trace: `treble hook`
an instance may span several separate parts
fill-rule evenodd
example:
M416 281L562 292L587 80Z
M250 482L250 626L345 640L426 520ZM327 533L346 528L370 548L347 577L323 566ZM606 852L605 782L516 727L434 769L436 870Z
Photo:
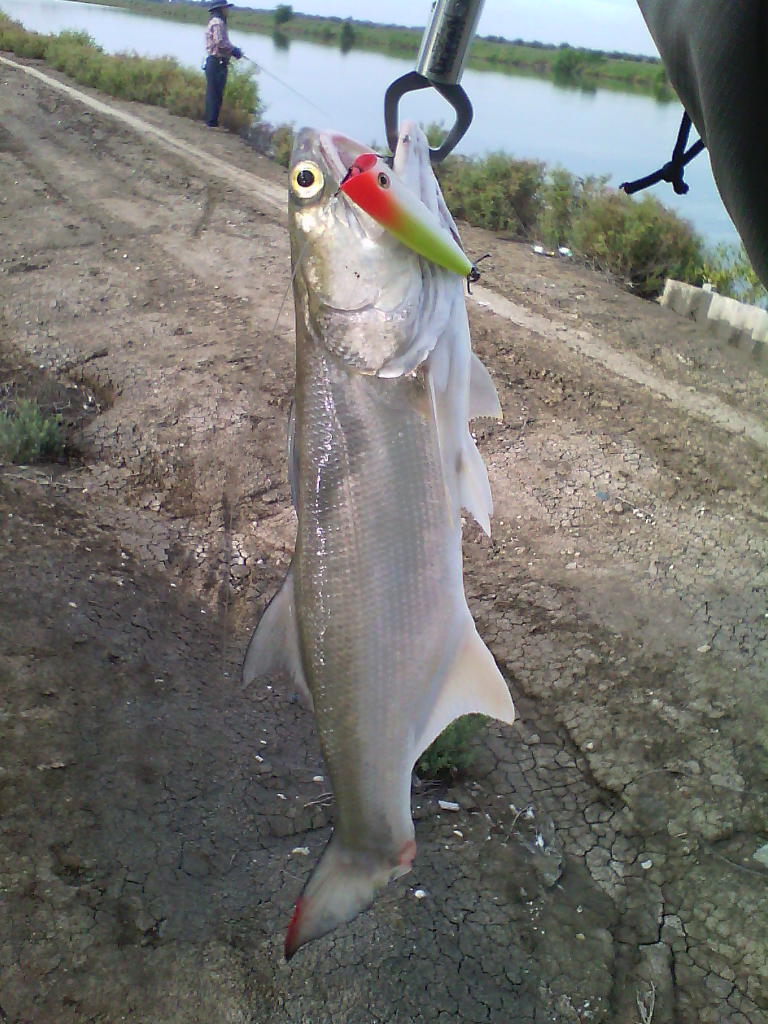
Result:
M446 99L456 113L455 123L440 147L429 150L432 163L439 163L452 151L470 126L473 114L472 105L460 83L468 48L474 34L485 0L437 0L433 5L431 21L425 28L415 70L396 79L388 88L385 95L384 108L386 132L390 149L394 152L397 144L399 120L398 113L399 101L406 93L432 87Z

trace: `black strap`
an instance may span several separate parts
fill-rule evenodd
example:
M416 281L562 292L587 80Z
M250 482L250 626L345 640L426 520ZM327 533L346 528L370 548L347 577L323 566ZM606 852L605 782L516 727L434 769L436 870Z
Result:
M689 186L684 182L683 175L685 166L706 147L700 138L686 152L686 146L691 126L691 120L688 114L684 112L671 160L657 171L631 182L624 182L619 186L626 194L630 195L663 181L671 183L676 194L683 195L689 191Z

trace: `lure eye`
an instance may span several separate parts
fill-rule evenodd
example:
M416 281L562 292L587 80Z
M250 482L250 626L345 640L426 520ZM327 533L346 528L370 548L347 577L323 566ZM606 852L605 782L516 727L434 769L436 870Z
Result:
M313 198L321 192L324 186L324 176L318 165L311 161L300 161L293 169L291 175L291 188L296 196L304 200Z
M384 173L378 173L377 179L379 186L384 189L388 189L390 186L390 180L388 176Z

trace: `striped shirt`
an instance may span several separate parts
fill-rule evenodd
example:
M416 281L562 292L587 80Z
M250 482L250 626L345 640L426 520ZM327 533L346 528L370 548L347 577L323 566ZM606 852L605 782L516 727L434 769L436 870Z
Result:
M214 14L208 23L205 34L205 41L206 51L209 56L214 56L226 59L230 58L234 48L229 39L226 24L220 16Z

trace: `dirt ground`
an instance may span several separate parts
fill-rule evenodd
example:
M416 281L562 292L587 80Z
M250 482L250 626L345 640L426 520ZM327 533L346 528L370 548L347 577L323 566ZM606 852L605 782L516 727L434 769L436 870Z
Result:
M284 963L280 945L293 902L328 833L332 813L311 720L286 688L240 688L238 666L251 628L285 571L293 541L284 441L293 359L288 245L281 199L285 174L239 140L149 108L108 101L139 121L121 122L6 63L0 65L0 399L31 394L64 414L72 451L57 465L0 467L0 1021L16 1024L443 1024L464 1023L761 1024L768 1020L768 602L766 369L698 334L696 326L571 263L535 256L528 247L467 228L470 253L492 252L471 309L475 346L498 383L506 420L477 427L497 503L492 540L466 528L466 590L478 625L509 681L521 717L516 727L484 726L468 779L413 792L419 853L412 873L389 888L367 914Z

